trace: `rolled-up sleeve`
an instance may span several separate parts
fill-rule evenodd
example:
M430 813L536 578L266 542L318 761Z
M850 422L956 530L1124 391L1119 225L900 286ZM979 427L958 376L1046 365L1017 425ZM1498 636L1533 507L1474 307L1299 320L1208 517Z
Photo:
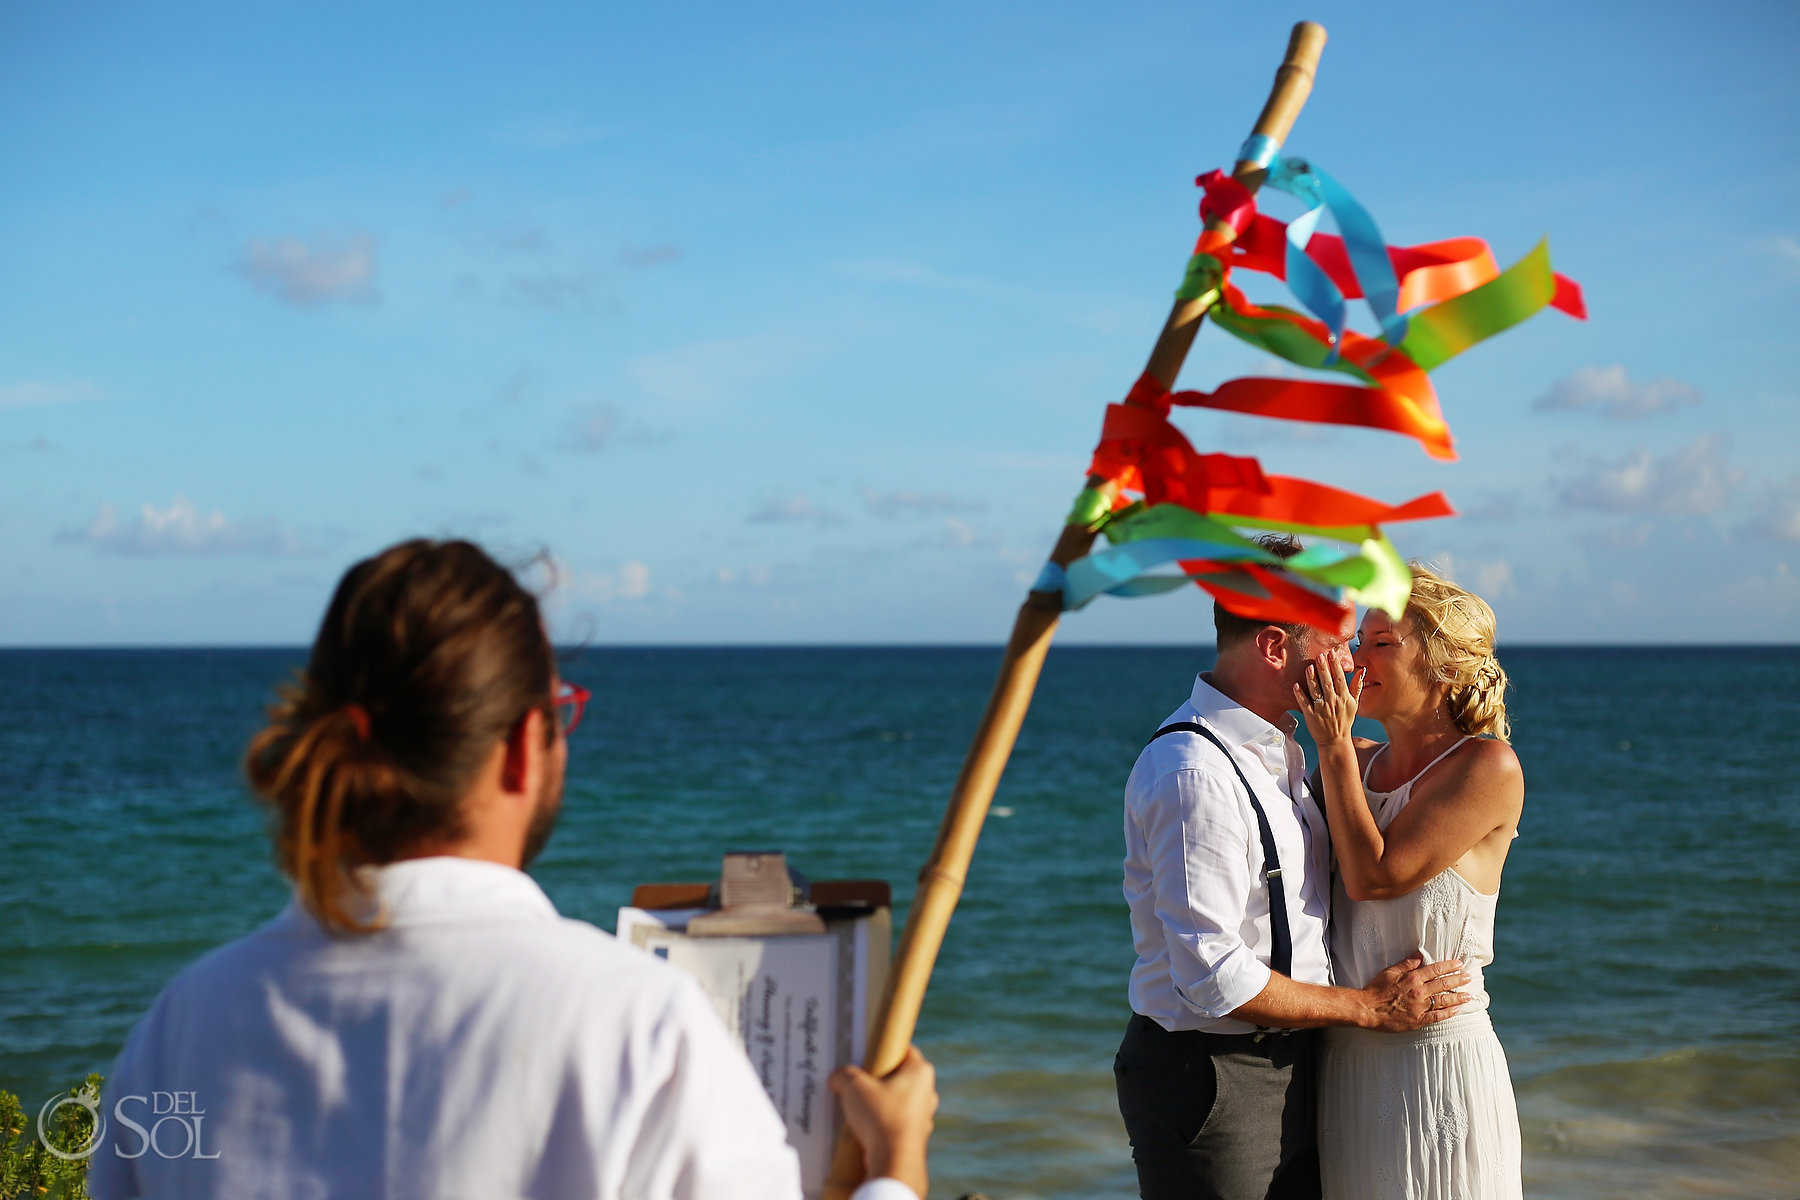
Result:
M1151 862L1155 910L1166 937L1170 977L1179 996L1194 1010L1211 1018L1224 1017L1262 993L1272 972L1243 940L1240 931L1257 885L1251 865L1251 832L1235 787L1202 769L1180 769L1159 777L1138 816Z

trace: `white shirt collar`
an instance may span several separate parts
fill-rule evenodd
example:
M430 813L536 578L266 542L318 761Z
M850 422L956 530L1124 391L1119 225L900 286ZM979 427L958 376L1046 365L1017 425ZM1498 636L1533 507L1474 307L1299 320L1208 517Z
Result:
M1297 731L1297 722L1291 714L1283 713L1281 726L1273 725L1212 686L1203 675L1197 675L1191 697L1191 703L1204 719L1234 743L1241 746L1280 746Z
M516 869L488 861L448 856L409 859L363 870L371 885L372 907L357 914L364 918L380 912L387 928L437 923L498 919L557 920L558 914L550 900L530 876ZM304 913L297 900L290 905L288 916L297 917Z

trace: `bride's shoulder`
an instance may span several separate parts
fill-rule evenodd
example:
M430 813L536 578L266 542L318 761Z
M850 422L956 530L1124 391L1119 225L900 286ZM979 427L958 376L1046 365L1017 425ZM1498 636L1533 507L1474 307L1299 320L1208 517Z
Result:
M1473 790L1502 803L1516 804L1523 796L1523 772L1518 757L1510 745L1497 739L1484 737L1471 740L1455 758L1461 760L1461 770L1452 774L1460 777L1451 785L1458 790Z
M1464 754L1469 766L1474 770L1484 774L1522 775L1522 768L1515 752L1510 744L1493 737L1479 737L1471 740Z

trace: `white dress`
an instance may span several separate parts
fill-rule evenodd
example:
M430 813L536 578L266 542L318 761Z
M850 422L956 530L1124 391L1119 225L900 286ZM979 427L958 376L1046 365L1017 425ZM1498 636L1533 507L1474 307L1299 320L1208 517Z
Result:
M1335 882L1331 944L1335 980L1340 986L1363 987L1384 968L1417 952L1429 962L1461 957L1472 980L1463 990L1474 997L1456 1016L1413 1033L1388 1033L1341 1027L1326 1030L1320 1066L1319 1146L1324 1200L1517 1200L1521 1195L1521 1138L1507 1062L1489 1018L1482 968L1493 960L1496 896L1479 892L1452 867L1405 896L1384 900L1350 901L1340 878ZM1384 794L1364 787L1378 827L1385 830L1407 803L1416 780L1463 743L1459 742L1398 789Z

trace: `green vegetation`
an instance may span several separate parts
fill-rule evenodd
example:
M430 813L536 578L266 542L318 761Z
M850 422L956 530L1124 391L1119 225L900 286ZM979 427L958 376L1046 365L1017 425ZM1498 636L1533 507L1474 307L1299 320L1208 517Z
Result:
M17 1095L0 1090L0 1200L89 1200L85 1182L88 1158L66 1159L48 1150L39 1136L37 1112L26 1114ZM47 1121L45 1131L50 1147L69 1155L87 1149L94 1132L93 1106L98 1107L102 1077L91 1073L81 1085L70 1089L66 1096L86 1103L62 1103Z

